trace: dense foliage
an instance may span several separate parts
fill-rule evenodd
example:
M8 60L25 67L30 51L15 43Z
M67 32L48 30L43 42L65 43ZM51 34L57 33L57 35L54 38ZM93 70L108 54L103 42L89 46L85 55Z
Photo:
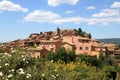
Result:
M77 37L79 35L80 36L90 38L92 37L90 33L89 34L84 31L80 28L78 28L78 30L75 29Z
M67 63L73 61L75 61L76 55L75 57L75 52L71 51L66 51L65 48L61 48L59 49L55 52L49 52L46 56L45 58L47 58L45 59L49 61L52 60L56 61L61 60Z
M34 58L28 57L21 52L17 51L13 51L10 53L0 53L0 80L119 80L120 78L120 68L116 66L112 66L108 65L101 67L100 68L96 66L99 62L100 63L102 62L97 59L89 56L81 55L73 58L74 54L74 52L67 52L63 49L59 49L61 50L56 51L54 55L52 52L48 53L48 57L44 58ZM28 52L27 54L29 54ZM71 59L73 60L70 60ZM68 60L70 61L67 61Z

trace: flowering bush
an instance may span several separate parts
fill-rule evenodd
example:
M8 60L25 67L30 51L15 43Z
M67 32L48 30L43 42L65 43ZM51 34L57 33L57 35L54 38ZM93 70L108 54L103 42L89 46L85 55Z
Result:
M114 78L114 75L110 73L115 72L116 72L116 80L119 80L120 76L119 74L120 74L119 67L117 68L114 66L106 66L102 68L94 67L96 66L88 65L86 62L82 61L74 61L67 63L61 60L56 61L56 62L53 60L48 61L42 58L34 58L28 57L22 54L19 53L21 52L14 51L16 52L8 53L0 53L0 80L109 80Z

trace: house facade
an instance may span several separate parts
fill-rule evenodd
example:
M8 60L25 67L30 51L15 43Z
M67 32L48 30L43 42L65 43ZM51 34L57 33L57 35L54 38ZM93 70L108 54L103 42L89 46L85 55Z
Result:
M110 54L114 54L116 46L115 48L115 45L111 44L107 44L101 43L99 41L88 38L86 38L78 36L67 36L63 37L63 42L65 43L72 44L68 46L65 46L65 44L62 45L67 49L70 47L71 48L74 44L74 47L72 47L76 49L70 49L73 50L74 50L76 54L77 55L81 54L85 54L98 57L98 59L100 55L105 55L106 51L110 52L108 53Z
M89 38L85 38L77 36L66 36L64 37L63 38L63 42L66 42L71 43L75 45L75 50L76 54L85 53L86 54L90 54L91 52L91 48L92 44Z
M48 50L49 51L53 51L54 52L61 47L62 41L60 40L40 40L38 45L37 43L37 46L40 46Z

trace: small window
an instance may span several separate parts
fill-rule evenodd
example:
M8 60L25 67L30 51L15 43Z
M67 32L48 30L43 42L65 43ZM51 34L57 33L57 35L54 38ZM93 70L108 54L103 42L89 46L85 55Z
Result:
M82 50L82 47L80 47L80 50Z
M37 56L38 59L40 56Z
M85 41L82 41L82 43L85 43Z
M100 51L103 51L101 48Z
M86 43L89 43L89 41L86 41Z
M54 48L53 43L52 45L51 43L50 48Z
M87 50L90 48L86 47L86 51Z
M53 47L53 44L51 44L51 47Z
M41 47L44 47L44 44L41 44Z

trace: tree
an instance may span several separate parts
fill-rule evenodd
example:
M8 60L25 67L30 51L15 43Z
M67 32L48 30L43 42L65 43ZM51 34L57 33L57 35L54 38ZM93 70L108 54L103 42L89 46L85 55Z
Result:
M66 50L64 49L66 48L61 47L63 48L58 49L56 52L56 56L57 60L61 60L67 62L67 59L68 55Z
M73 61L75 61L76 55L75 57L75 52L71 51L66 52L68 51L64 50L66 49L62 47L62 48L59 49L55 52L48 52L48 53L45 58L46 60L51 61L51 60L56 61L61 60L67 63Z
M74 30L76 33L76 35L81 35L82 31L82 29L80 28L76 29L78 30L74 29Z
M82 33L82 29L80 28L78 28L78 32L79 34Z
M92 37L90 33L88 34L88 38L90 38L91 40Z
M44 33L40 32L40 35Z
M56 53L50 51L50 53L49 51L45 57L45 59L49 61L53 60L56 61Z
M86 54L81 54L77 56L81 61L86 63L86 64L98 67L101 67L101 63L99 59L98 59L94 56L84 55Z
M75 61L76 57L75 52L73 51L68 51L68 62Z

